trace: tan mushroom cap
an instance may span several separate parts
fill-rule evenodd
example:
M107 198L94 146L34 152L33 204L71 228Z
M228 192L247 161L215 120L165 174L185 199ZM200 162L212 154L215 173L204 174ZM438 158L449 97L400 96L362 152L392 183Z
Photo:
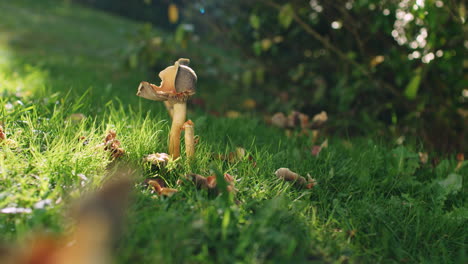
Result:
M159 77L161 78L161 82L160 87L147 82L141 82L138 88L137 96L156 101L185 101L195 93L195 86L197 79L195 72L188 66L190 60L181 58L172 65L168 67L159 73Z

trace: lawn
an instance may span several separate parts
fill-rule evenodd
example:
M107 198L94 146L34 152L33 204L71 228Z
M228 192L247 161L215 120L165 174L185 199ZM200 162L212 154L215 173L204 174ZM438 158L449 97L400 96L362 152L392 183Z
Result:
M72 202L90 190L98 189L106 179L106 171L113 162L105 150L95 147L102 143L108 130L114 129L125 153L118 161L130 164L140 171L134 180L134 197L128 209L125 227L113 251L115 263L258 263L467 263L466 251L468 218L466 177L468 172L467 162L458 162L455 157L429 153L429 162L422 163L417 152L424 152L424 146L384 142L376 138L338 138L328 135L328 145L317 156L311 155L311 139L295 131L288 137L284 130L268 126L261 117L245 115L237 118L217 117L189 108L188 118L194 121L196 134L199 138L194 160L189 161L184 155L160 171L142 161L146 154L167 151L167 140L171 122L162 103L145 100L135 96L139 82L143 80L159 83L157 74L126 68L123 51L140 24L61 1L0 1L0 56L1 122L7 138L16 141L0 144L0 208L24 208L16 213L0 213L0 240L6 243L14 242L33 231L56 233L69 232L72 224L66 213ZM237 192L214 195L188 182L177 186L177 181L191 172L207 176L218 173L234 175ZM311 189L301 189L276 177L274 172L283 166L304 176L310 174L318 183ZM145 178L162 177L168 186L180 190L171 197L160 196L144 184ZM219 154L227 155L241 147L247 154L231 161L215 158ZM203 72L198 72L198 90L211 86L209 81L203 79ZM196 60L191 65L197 71Z

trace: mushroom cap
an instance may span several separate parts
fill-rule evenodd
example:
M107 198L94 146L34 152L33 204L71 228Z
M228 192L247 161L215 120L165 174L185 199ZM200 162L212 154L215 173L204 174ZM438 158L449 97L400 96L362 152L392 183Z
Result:
M197 80L197 75L188 65L190 60L182 58L175 62L173 66L168 67L158 74L162 81L159 87L153 84L146 82L141 82L137 92L137 96L156 101L166 101L166 100L178 102L185 101L195 93L195 88Z

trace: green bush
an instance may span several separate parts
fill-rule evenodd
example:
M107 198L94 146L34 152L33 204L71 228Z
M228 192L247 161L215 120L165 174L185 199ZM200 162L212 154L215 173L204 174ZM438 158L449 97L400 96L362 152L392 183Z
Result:
M466 33L464 3L419 0L387 1L362 0L336 1L290 1L286 4L271 0L253 1L242 0L225 2L207 0L202 2L185 1L186 5L179 8L184 14L184 24L180 24L174 34L167 37L167 45L152 48L151 40L139 49L139 57L143 59L150 58L149 67L155 67L152 59L157 53L167 57L182 53L197 58L205 79L222 79L224 87L244 96L253 97L263 111L269 112L298 110L310 114L326 109L332 117L331 129L338 133L368 135L370 130L394 135L413 135L442 151L449 151L466 149L467 87L468 81L463 72L468 65L464 57L468 44L464 37ZM215 48L203 51L198 44L200 40L225 50L223 55L218 55Z

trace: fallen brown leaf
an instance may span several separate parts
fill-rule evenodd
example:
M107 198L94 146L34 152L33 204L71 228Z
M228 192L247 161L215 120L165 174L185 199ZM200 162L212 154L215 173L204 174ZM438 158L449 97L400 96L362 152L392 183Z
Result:
M226 115L227 118L239 118L241 115L241 113L237 111L232 110L228 110L230 111L227 111L225 115Z
M462 153L458 153L456 156L457 161L457 165L455 169L456 171L460 169L462 167L464 160L464 154Z
M323 111L318 114L314 115L314 116L312 119L311 128L314 129L320 128L327 122L328 118L327 112Z
M308 128L309 116L300 112L294 111L288 116L288 127L292 128L299 127L302 129L306 129Z
M238 146L234 152L230 152L228 156L228 161L232 163L242 160L246 155L246 150L243 148L239 147Z
M16 141L12 139L8 139L6 136L6 135L2 126L0 124L0 143L3 143L11 148L15 148L19 146L18 145Z
M286 116L282 113L278 112L271 117L271 121L272 125L281 128L286 128L288 124L288 120Z
M384 61L385 60L384 56L380 55L373 57L370 62L371 63L369 63L372 68L376 67L378 65Z
M186 179L193 182L197 188L202 189L206 189L210 187L209 183L207 178L201 175L193 173L185 175L185 177Z
M212 158L217 159L230 162L230 163L234 163L243 159L246 155L246 151L245 149L241 147L237 147L236 150L229 153L227 154L229 155L218 154L214 154Z
M89 144L89 140L84 136L80 136L78 139L79 142L84 142L82 143L83 145L84 146Z
M311 140L312 144L315 144L317 142L319 135L319 130L317 129L312 129L312 135Z
M0 124L0 141L3 140L7 139L6 138L6 133L5 135L4 130L2 126Z
M318 154L319 154L321 150L321 146L317 145L315 145L314 147L313 145L311 152L312 156L318 156Z
M353 229L354 230L348 230L347 233L349 237L350 238L354 238L356 236L357 230Z
M314 156L318 156L319 154L322 150L323 149L328 147L328 140L324 140L326 141L323 141L321 145L316 145L312 147L311 154Z
M256 167L257 164L252 155L249 155L245 149L241 147L237 147L235 150L231 152L226 155L220 154L214 154L212 155L213 159L216 159L229 162L230 163L235 163L241 161L245 158L247 157L250 162L252 162L252 167Z
M116 131L114 130L109 130L104 140L104 150L109 152L111 153L111 157L115 159L120 157L124 155L125 154L125 150L119 146L121 145L121 144L119 140L116 139Z
M255 168L256 168L257 164L258 163L254 160L253 156L249 155L249 159L248 157L249 161L253 162L252 163L252 167Z
M162 178L156 177L152 178L150 178L146 179L144 183L147 185L151 185L150 182L151 181L156 181L159 185L161 187L166 187L166 183L165 182Z
M245 100L244 100L242 104L242 105L245 109L252 110L256 107L256 101L250 98L249 98Z
M420 162L423 164L427 164L428 160L428 154L425 152L419 152L418 154Z
M468 118L468 109L458 108L457 111L459 115L463 118Z
M210 175L212 176L205 177L201 175L193 173L189 174L188 173L185 177L186 179L193 182L198 189L205 189L213 191L217 191L217 183L216 176L214 175ZM227 174L224 174L224 178L227 183L227 190L231 192L236 192L237 190L234 186L235 178L229 174L225 173Z
M315 179L312 179L309 174L307 179L294 172L287 168L279 168L275 173L277 177L284 180L285 181L292 181L297 187L302 188L311 189L317 184Z
M163 196L170 197L175 194L175 193L179 191L176 189L164 187L163 187L160 185L165 183L162 180L158 179L149 179L146 181L148 185L152 186L154 189L158 194L158 195Z
M324 110L320 113L315 115L312 119L307 115L303 113L297 111L293 111L287 116L283 113L279 112L275 114L271 117L271 125L281 128L289 128L287 129L301 128L302 130L306 130L311 128L313 129L317 129L321 128L328 119L327 113Z

